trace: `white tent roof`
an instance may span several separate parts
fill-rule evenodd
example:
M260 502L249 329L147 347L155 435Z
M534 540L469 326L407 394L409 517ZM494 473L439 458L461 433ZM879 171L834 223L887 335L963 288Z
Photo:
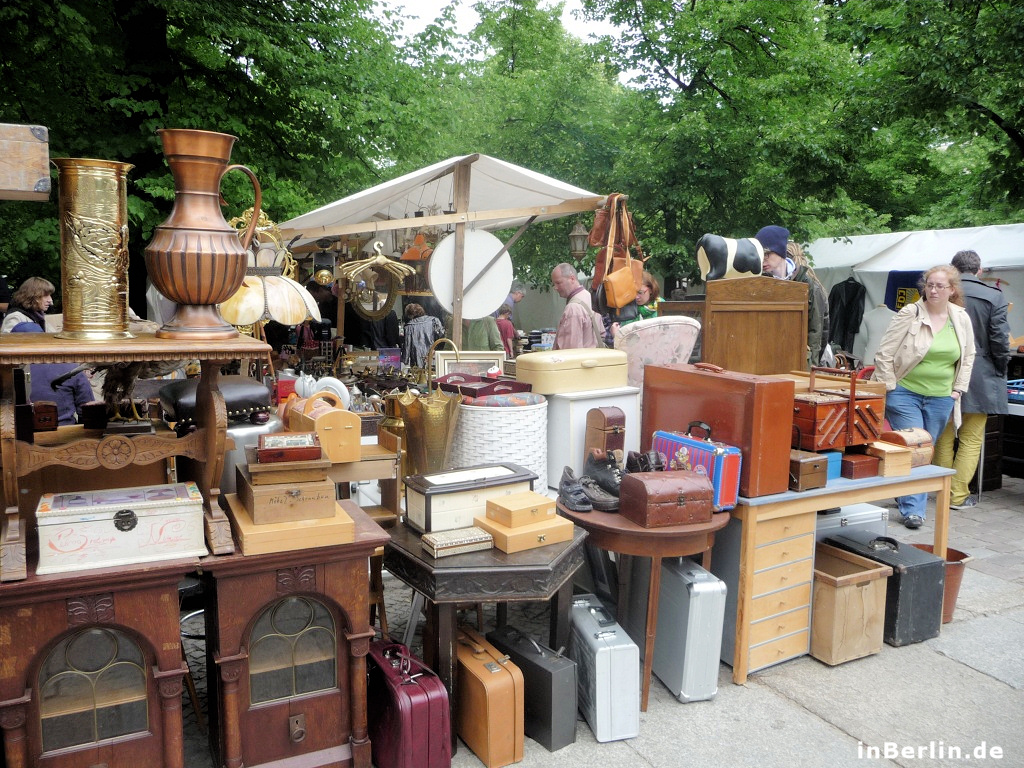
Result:
M544 221L583 211L592 211L604 204L604 197L519 166L483 154L474 154L451 158L362 191L278 225L286 240L301 234L297 247L320 238L351 234L371 233L412 226L428 226L462 222L481 229L491 230L520 226L536 216L535 221ZM442 211L457 208L454 186L456 169L469 166L469 203L464 211L446 215ZM414 218L416 211L437 212L433 215Z
M820 238L807 246L815 271L827 291L850 276L864 284L867 290L866 306L871 307L883 303L889 271L925 270L938 264L948 264L958 250L975 250L981 258L984 279L991 284L998 284L1014 305L1009 316L1010 329L1016 336L1024 332L1024 223L978 227L904 232L836 238Z

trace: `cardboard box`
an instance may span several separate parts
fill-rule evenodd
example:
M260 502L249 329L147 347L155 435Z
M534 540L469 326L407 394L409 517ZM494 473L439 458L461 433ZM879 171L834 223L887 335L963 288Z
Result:
M885 618L887 579L893 572L891 567L826 544L818 544L815 555L810 655L827 664L834 665L876 653L882 648Z
M298 483L284 483L253 485L248 467L238 464L236 468L236 486L239 499L255 525L260 525L332 517L335 513L334 505L337 497L335 485L331 480L326 480Z
M44 126L9 124L0 124L0 200L48 201L51 191L48 143L48 131Z
M35 572L40 575L206 555L203 520L202 497L196 483L182 483L63 493L43 493L36 508L37 533L39 538L39 561Z
M256 525L236 494L225 494L223 497L240 552L244 555L253 555L338 545L353 542L355 537L355 523L339 503L335 501L335 513L332 517L316 519L284 522L260 525Z
M486 517L474 517L474 525L491 534L494 539L494 546L501 551L510 554L530 549L571 540L573 536L574 525L571 520L558 516L549 519L516 527L509 527Z
M556 517L556 500L533 491L526 491L487 500L486 505L486 517L509 527L516 527Z

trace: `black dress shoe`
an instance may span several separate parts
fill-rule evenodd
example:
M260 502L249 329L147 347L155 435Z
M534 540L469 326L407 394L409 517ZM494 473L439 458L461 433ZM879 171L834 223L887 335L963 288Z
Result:
M558 501L569 510L575 512L589 512L593 510L592 503L584 492L579 480L575 475L571 467L565 466L558 488L559 493Z
M620 490L622 472L615 460L603 451L595 449L588 454L581 475L581 482L583 477L588 477L593 479L599 487L617 498Z
M627 456L626 467L627 472L641 472L662 471L665 469L666 459L665 455L658 451L650 450L652 451L642 452L630 451Z

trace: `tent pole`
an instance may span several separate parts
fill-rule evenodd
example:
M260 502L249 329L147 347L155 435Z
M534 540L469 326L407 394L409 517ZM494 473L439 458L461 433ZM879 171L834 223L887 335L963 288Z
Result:
M453 292L452 339L457 348L462 349L462 325L464 286L465 223L460 222L455 225ZM460 163L453 171L453 195L456 213L467 213L469 208L471 165L467 163Z

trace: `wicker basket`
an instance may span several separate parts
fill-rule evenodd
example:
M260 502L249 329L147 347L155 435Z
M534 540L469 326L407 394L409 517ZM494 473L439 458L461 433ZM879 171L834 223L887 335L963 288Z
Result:
M510 462L528 469L537 474L538 480L534 482L534 489L543 493L547 487L547 401L535 405L516 407L485 407L460 405L460 413L454 437L450 462L455 468L495 462Z

